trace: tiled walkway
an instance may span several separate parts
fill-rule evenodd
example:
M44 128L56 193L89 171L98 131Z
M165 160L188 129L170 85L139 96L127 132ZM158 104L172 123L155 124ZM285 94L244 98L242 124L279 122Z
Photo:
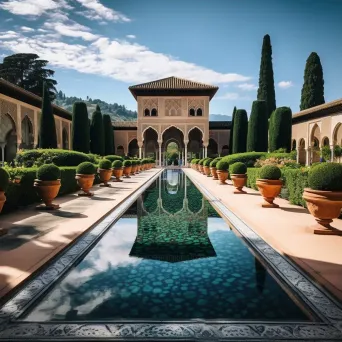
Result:
M6 294L80 235L96 223L150 179L154 175L160 170L152 169L118 183L111 182L112 188L102 188L95 186L92 190L95 194L93 198L78 197L76 193L58 198L54 201L61 206L60 210L49 212L40 212L35 210L35 206L6 215L0 215L0 227L9 228L9 232L6 236L0 237L0 297Z
M233 194L234 188L230 180L227 185L220 185L218 181L215 181L191 169L185 169L186 174L192 179L197 180L201 184L213 195L217 198L229 209L233 212L277 251L288 256L294 261L312 277L342 301L342 237L334 236L326 236L314 235L308 227L312 226L316 222L306 209L301 207L292 205L287 201L283 199L277 198L275 202L281 206L277 209L261 208L262 198L259 192L246 188L247 194L243 195L239 195ZM334 220L332 226L342 229L342 220Z

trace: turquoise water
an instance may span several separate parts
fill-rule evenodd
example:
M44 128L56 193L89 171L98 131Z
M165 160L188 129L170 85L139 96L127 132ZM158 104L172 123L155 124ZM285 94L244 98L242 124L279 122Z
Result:
M79 321L130 319L163 320L196 319L279 320L301 320L305 321L310 320L270 275L263 265L250 253L248 249L183 173L177 170L167 170L137 201L80 262L23 318L28 321L49 321L56 320Z

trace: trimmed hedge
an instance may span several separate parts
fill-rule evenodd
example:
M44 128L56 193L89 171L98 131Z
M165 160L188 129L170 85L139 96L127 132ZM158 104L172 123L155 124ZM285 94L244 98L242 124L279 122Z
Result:
M112 165L112 162L110 160L106 159L102 159L102 161L101 159L98 165L99 169L107 169L107 170L111 169Z
M9 182L10 176L7 170L1 167L0 168L0 190L5 192L9 185Z
M130 160L124 160L123 165L125 167L133 166L132 165L132 161ZM143 163L146 164L147 164L144 160L143 158Z
M308 179L309 169L305 168L301 169L284 169L282 173L284 182L285 182L284 186L288 192L288 199L290 203L295 205L306 206L306 204L302 197L303 195L304 188L308 187Z
M275 180L279 180L281 177L281 172L280 168L274 165L266 165L262 167L260 171L259 176L262 179Z
M230 165L229 169L229 173L232 174L246 174L247 170L247 168L245 164L241 162L237 162L231 165Z
M53 164L45 164L38 168L36 175L37 179L43 181L52 181L60 179L61 175L60 169L55 165Z
M316 166L309 171L308 182L309 187L315 190L332 191L342 191L342 164L336 163L324 163Z
M210 167L215 167L216 168L217 163L223 158L219 157L214 159L213 159L210 164Z
M214 160L211 158L207 158L203 163L204 166L209 167L210 167L210 163Z
M278 149L283 148L290 152L291 150L292 125L292 110L288 107L278 107L272 114L270 122L271 122L270 126L269 135L269 147L270 153Z
M251 188L255 190L259 190L258 189L256 185L256 181L259 177L260 179L259 175L261 168L247 168L247 187Z
M248 152L246 153L239 153L223 157L222 160L228 162L229 166L230 165L237 162L241 162L245 163L247 167L253 167L256 160L267 156L267 152Z
M222 160L220 160L216 165L217 170L224 171L228 171L229 165L226 161Z
M89 162L84 162L80 164L79 164L76 169L76 173L78 174L91 175L96 174L96 169L95 165Z
M112 164L112 167L115 168L122 168L123 164L124 163L120 160L114 160Z
M242 109L238 109L235 114L234 120L233 135L233 144L232 148L233 154L246 152L247 133L248 129L248 121L247 114L246 110Z
M96 161L94 155L88 155L82 152L72 151L60 149L37 149L33 150L28 150L22 151L17 153L15 160L16 165L25 167L40 166L46 163L52 163L58 166L76 166L85 161L92 162Z

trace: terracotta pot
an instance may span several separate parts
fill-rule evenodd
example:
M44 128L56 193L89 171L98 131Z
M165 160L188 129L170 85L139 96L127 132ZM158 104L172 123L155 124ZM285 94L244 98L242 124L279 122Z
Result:
M204 170L203 165L200 165L199 163L199 172L203 174L204 172Z
M135 165L131 167L131 175L135 175L137 168L137 166Z
M204 174L209 177L210 177L210 167L206 166L203 167L204 171Z
M214 180L218 180L218 176L216 167L210 167L211 175L212 175Z
M272 202L276 199L274 198L276 197L280 194L282 186L282 180L257 179L256 181L256 185L264 199L264 204L263 202L262 207L267 208L277 208L280 206Z
M131 170L132 170L132 166L126 166L123 171L125 178L130 178Z
M116 182L121 182L124 181L119 178L121 178L123 174L123 169L125 168L121 167L119 168L113 168L112 173L115 178L113 181Z
M105 183L100 185L102 187L108 187L111 185L107 182L111 179L112 173L112 169L98 169L99 176L102 183Z
M61 186L61 182L60 179L51 181L43 181L36 179L35 178L34 185L34 186L39 196L42 200L44 202L45 206L46 207L38 206L36 207L42 209L51 210L58 209L60 205L53 204L52 202L57 196Z
M0 190L0 214L2 210L5 202L6 202L6 199L5 192Z
M231 179L236 189L234 192L234 194L245 194L246 192L242 190L245 185L246 185L247 179L247 175L245 174L231 174Z
M140 173L140 171L141 165L137 165L136 173L138 173L136 174Z
M333 219L338 218L341 212L342 204L342 192L338 191L326 191L314 190L310 188L305 188L303 194L303 199L306 201L309 212L314 216L318 224L314 228L314 234L331 235L342 235L342 231L329 226Z
M228 171L219 170L215 171L217 172L218 178L220 180L220 184L222 185L227 184L226 181L228 178Z
M94 195L94 194L89 191L93 184L95 177L95 175L81 174L76 174L75 180L76 179L78 184L83 191L83 193L79 193L78 196L85 196L90 197Z

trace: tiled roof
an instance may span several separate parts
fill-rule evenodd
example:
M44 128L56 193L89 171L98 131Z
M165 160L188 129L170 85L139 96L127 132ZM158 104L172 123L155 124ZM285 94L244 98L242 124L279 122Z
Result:
M297 113L293 114L293 118L299 117L319 111L334 107L342 105L342 99L339 99L320 105L304 110Z
M141 84L130 86L129 89L165 89L193 89L218 89L218 87L216 86L209 85L202 83L184 79L172 76L167 78L156 80L154 81Z
M137 121L112 121L112 125L114 128L117 127L124 127L126 128L131 127L137 127Z

